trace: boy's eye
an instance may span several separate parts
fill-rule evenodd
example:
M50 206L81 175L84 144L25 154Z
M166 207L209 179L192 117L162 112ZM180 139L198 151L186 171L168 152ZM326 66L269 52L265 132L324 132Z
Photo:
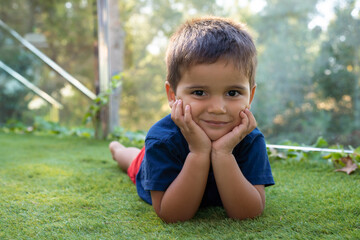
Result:
M205 95L204 91L200 90L196 90L191 93L198 96L204 96Z
M234 90L229 90L231 91L228 91L227 95L232 97L237 96L240 94L238 91Z

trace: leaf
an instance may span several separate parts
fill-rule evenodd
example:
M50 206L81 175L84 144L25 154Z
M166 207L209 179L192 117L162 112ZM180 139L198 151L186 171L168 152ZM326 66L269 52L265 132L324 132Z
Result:
M279 153L276 149L272 148L268 148L268 152L269 158L276 160L287 159L287 157L284 153L280 152Z
M328 142L322 137L319 137L314 145L313 145L314 147L323 148L328 146Z
M334 170L337 172L344 172L348 174L349 175L353 172L358 168L357 164L353 162L352 158L349 156L345 157L343 157L340 159L345 165L345 167L338 169Z
M360 146L358 147L354 150L354 152L355 154L360 155Z
M338 160L342 158L343 157L345 156L341 153L333 152L335 153L331 153L331 159L334 160Z

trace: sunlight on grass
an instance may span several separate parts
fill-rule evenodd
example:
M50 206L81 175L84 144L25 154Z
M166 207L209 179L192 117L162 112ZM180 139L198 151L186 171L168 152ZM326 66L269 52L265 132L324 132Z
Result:
M266 189L267 205L264 214L256 219L241 221L227 219L223 208L212 208L200 209L194 219L183 223L165 224L157 217L151 206L139 199L135 187L126 175L118 168L108 152L108 142L68 137L54 137L7 134L0 133L0 239L17 239L21 238L40 239L189 239L238 239L240 235L242 239L356 239L360 238L360 191L359 187L360 173L356 172L349 176L341 173L335 173L332 166L322 163L288 160L272 162L272 167L276 185Z

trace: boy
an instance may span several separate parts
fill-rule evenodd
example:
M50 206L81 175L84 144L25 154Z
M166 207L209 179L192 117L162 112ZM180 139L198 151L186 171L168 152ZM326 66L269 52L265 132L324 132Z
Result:
M122 169L126 171L136 185L139 196L153 207L157 215L166 222L186 221L194 216L200 206L223 206L228 216L235 219L252 218L261 214L265 206L265 187L274 184L263 135L256 127L256 120L249 110L255 93L256 48L251 38L242 25L223 18L208 17L191 20L182 25L170 40L166 55L166 60L168 73L165 86L171 113L151 127L147 135L144 149L127 148L116 142L110 143L109 147L113 157Z

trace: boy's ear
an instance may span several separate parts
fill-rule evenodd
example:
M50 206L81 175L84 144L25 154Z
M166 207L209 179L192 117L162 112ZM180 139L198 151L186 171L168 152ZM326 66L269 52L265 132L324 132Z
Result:
M170 107L171 109L173 105L176 100L176 95L171 86L169 82L167 80L165 83L165 87L167 95L168 101Z
M257 87L256 83L252 88L250 93L249 106L249 110L251 108L251 104L254 98L255 93L256 89L256 85Z

